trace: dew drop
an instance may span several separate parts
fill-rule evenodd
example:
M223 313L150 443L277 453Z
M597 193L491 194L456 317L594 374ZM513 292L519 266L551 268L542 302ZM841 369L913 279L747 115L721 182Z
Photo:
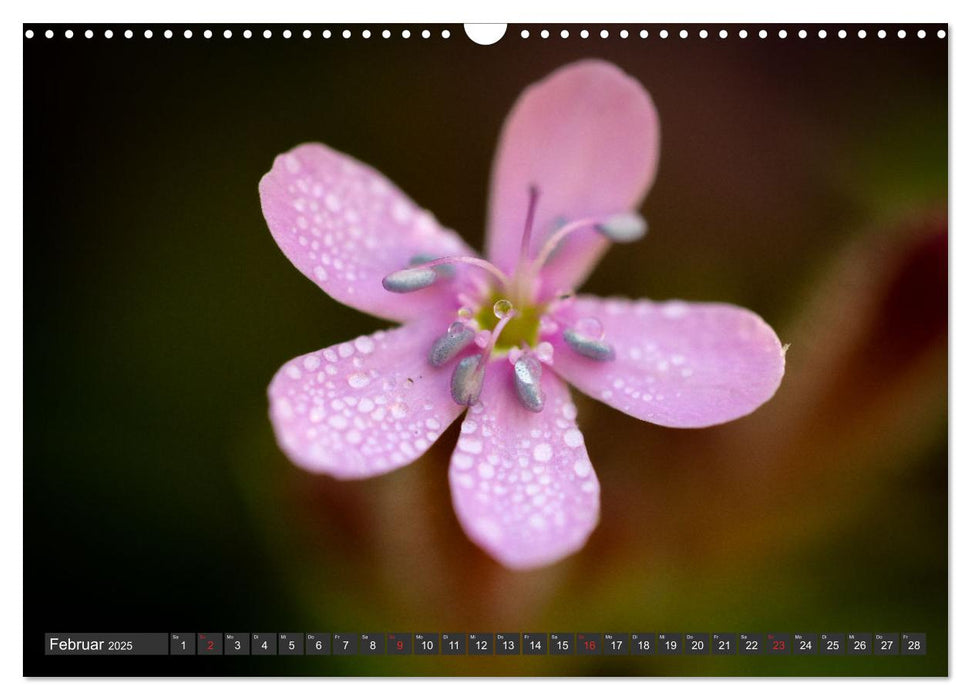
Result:
M471 308L463 306L458 310L457 315L460 319L471 320L475 314Z
M583 444L583 437L581 432L577 429L571 428L564 433L563 438L567 446L571 448L576 448Z
M544 341L536 346L534 353L537 359L544 364L552 364L554 350L551 343Z
M365 387L370 383L371 379L366 373L359 372L350 375L347 379L348 384L353 388L358 389Z
M361 336L354 341L355 348L361 353L367 355L374 351L375 347L373 340L366 336Z
M467 328L466 324L460 321L454 321L449 327L447 332L450 337L454 338L458 338L464 335Z
M496 301L493 307L493 312L498 319L503 319L509 316L513 310L513 305L509 300L501 299Z
M533 456L536 461L543 462L548 462L552 456L552 447L547 443L542 443L535 446L533 450Z
M602 323L597 319L593 317L585 317L577 321L574 327L577 333L591 340L602 340L604 337L604 329Z
M559 325L554 320L548 316L543 316L540 320L540 333L543 335L549 335L554 333L559 329Z
M579 460L574 463L573 468L577 476L581 478L585 478L592 472L592 466L589 461L583 460Z

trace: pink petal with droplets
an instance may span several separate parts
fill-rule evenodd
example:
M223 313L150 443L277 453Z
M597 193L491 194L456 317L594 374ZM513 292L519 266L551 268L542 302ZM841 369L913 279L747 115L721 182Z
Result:
M263 212L273 237L290 262L336 300L370 314L397 321L411 320L425 315L429 308L455 302L455 285L460 284L466 273L460 270L455 280L440 280L429 288L406 294L386 292L381 283L384 276L408 266L415 256L472 255L471 251L454 232L442 228L430 213L418 207L383 175L356 160L320 144L303 144L277 157L270 172L263 177L259 186Z
M611 64L598 60L584 60L561 68L542 81L529 87L518 99L504 125L493 171L487 246L488 258L507 271L512 271L516 264L527 210L529 186L535 184L540 190L530 254L534 256L559 219L572 220L592 216L613 214L637 209L655 177L659 152L659 125L656 109L642 85ZM569 237L543 272L545 294L577 287L584 280L608 245L600 235L588 230Z
M672 301L660 303L580 296L555 313L561 329L585 318L596 318L604 329L604 340L614 348L614 361L595 361L578 355L557 335L550 339L555 345L554 369L559 375L585 393L635 417L668 427L703 427L726 422L751 413L774 395L785 371L785 354L773 329L751 311L727 304Z
M580 549L597 523L599 511L599 485L575 421L576 411L565 383L548 371L541 379L547 402L541 413L530 412L519 404L513 384L512 369L506 360L497 360L488 368L480 402L468 412L449 469L453 504L462 527L471 539L508 568L528 568L550 564Z
M383 331L293 359L278 370L269 387L270 415L279 444L293 462L310 471L326 473L341 479L365 478L396 469L419 458L464 409L452 401L449 391L450 367L434 368L426 362L431 343L448 327L448 318L435 322L416 322L388 331Z

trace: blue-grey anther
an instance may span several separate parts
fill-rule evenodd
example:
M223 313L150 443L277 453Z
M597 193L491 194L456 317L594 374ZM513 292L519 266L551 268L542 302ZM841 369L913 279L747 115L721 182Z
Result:
M450 390L453 399L458 405L471 406L477 402L482 388L485 362L480 362L480 356L474 355L463 358L456 366L451 378Z
M536 358L530 355L523 355L515 363L514 368L515 386L520 403L527 409L533 412L539 412L543 410L545 398L541 388L542 365Z
M390 274L382 280L382 285L387 291L397 293L406 293L416 291L429 286L437 280L437 273L431 268L410 269L406 268Z
M570 348L575 352L587 358L599 361L609 361L614 359L615 355L613 348L606 341L591 338L581 334L574 329L570 328L563 331L563 338Z
M440 367L446 364L469 345L475 339L475 332L466 325L460 322L455 322L450 327L447 332L436 340L430 351L428 359L430 364L436 367Z
M440 277L450 278L454 277L455 272L455 268L452 264L435 265L433 268ZM415 266L431 262L437 259L437 256L426 254L419 254L412 257L409 261L409 266Z
M612 216L595 226L600 233L612 241L618 243L628 243L641 239L646 233L648 228L646 220L638 214L632 213L625 213Z

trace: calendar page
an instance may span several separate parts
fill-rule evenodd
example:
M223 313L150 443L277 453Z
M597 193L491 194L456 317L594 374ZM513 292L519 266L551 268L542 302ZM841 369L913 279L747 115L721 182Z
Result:
M943 24L294 24L23 24L24 519L24 676L948 676L948 26Z

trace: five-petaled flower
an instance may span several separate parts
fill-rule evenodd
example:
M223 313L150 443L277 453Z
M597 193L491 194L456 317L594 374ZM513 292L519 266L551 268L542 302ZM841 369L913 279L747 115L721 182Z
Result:
M281 368L269 386L270 414L279 444L293 462L307 469L346 479L376 476L414 461L467 409L448 472L455 511L468 537L508 567L525 568L551 563L582 548L599 519L599 488L566 383L636 418L671 427L703 427L748 415L775 393L784 372L784 351L772 329L754 313L728 304L603 299L574 293L610 243L640 238L647 228L637 211L655 176L659 150L659 125L653 102L639 83L609 63L591 60L565 66L523 93L504 125L492 176L486 259L482 259L374 169L320 144L304 144L278 157L260 183L261 206L275 241L295 266L339 302L403 325L295 358Z

